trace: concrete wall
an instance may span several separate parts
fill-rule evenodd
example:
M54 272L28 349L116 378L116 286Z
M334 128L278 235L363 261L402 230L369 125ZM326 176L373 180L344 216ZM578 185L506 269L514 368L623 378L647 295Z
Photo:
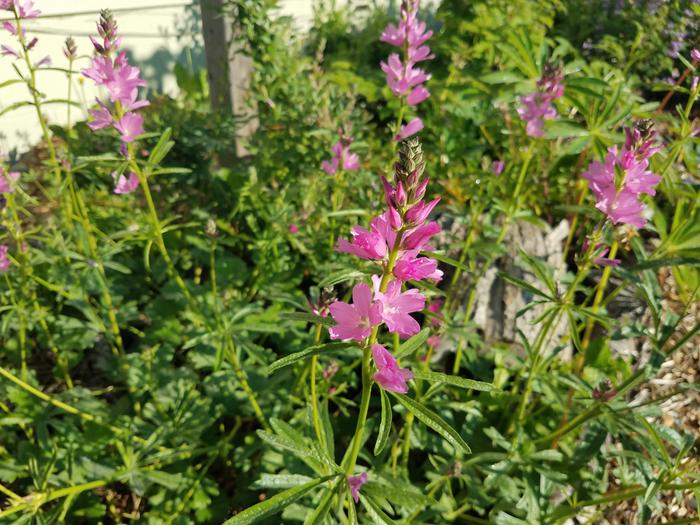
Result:
M34 51L35 62L50 54L55 67L64 67L68 64L61 51L66 36L73 36L78 44L79 54L83 55L79 66L84 67L93 50L87 36L95 33L95 24L100 9L107 7L115 11L121 32L124 36L124 45L132 55L134 64L141 67L151 86L160 91L173 92L175 88L174 77L170 73L176 59L184 60L183 51L191 47L191 38L180 36L187 5L192 4L192 0L33 0L44 15L39 19L27 21L26 30L40 39ZM0 154L16 147L22 149L37 141L41 135L33 107L24 107L0 117ZM62 72L39 72L38 87L50 99L64 99L67 93L67 78ZM280 13L295 16L301 26L306 26L311 18L312 0L280 0ZM24 85L17 84L0 89L0 110L18 101L29 99ZM74 95L85 101L92 101L99 94L94 87L76 77L74 84ZM67 116L66 107L59 105L46 108L45 112L51 122L65 124ZM0 82L16 77L10 57L0 57ZM13 45L14 38L0 27L0 44ZM81 109L73 108L72 119L86 118ZM133 11L129 10L151 6L155 9ZM0 19L6 18L6 12L0 11Z

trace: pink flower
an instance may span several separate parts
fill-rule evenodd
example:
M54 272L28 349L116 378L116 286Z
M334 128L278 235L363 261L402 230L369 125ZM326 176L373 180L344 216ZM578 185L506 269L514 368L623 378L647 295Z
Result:
M0 55L5 56L11 56L17 59L21 58L21 57L18 51L11 47L3 44L4 45L0 45Z
M427 279L439 282L442 278L443 272L438 269L437 262L433 259L425 257L414 257L418 250L405 253L397 262L394 267L393 273L396 278L404 282L411 280L417 281Z
M133 172L128 173L130 174L126 178L123 174L119 175L116 171L112 173L112 175L116 182L116 185L113 191L116 194L128 194L133 192L137 188L139 184L139 180L137 175Z
M690 53L690 56L693 61L700 61L700 51L697 49L692 49Z
M395 241L395 234L388 224L386 214L372 219L369 231L359 226L354 226L351 233L352 237L351 243L344 239L339 239L336 250L355 255L361 258L371 260L383 260L388 254Z
M50 66L52 62L51 57L47 55L39 61L33 66L37 69L38 69L45 66Z
M353 499L357 504L359 501L359 492L362 486L367 482L368 475L365 471L359 475L355 476L349 476L347 479L348 485L350 489Z
M420 326L416 320L408 314L423 310L425 303L425 297L416 289L411 289L405 292L401 292L402 282L398 280L393 280L388 284L386 292L382 293L379 289L381 278L378 276L372 276L375 292L375 299L381 305L380 314L381 318L386 324L390 333L398 333L400 337L406 338L416 334L420 331Z
M130 143L137 139L136 138L144 133L144 129L143 124L144 120L143 116L135 113L126 113L119 121L114 124L115 129L121 134L121 140L126 143Z
M290 224L288 228L289 233L294 234L298 233L299 229L297 225L295 224Z
M20 178L20 173L14 172L5 173L4 169L0 166L0 193L12 193L15 191L13 186L13 182L15 182Z
M113 120L112 115L109 109L103 104L98 100L97 101L99 107L96 109L91 109L87 111L93 119L87 125L93 130L103 129L112 125Z
M397 393L404 394L408 392L408 386L406 382L414 377L409 369L399 367L397 361L389 351L383 346L379 344L374 344L371 349L373 358L378 371L374 374L373 378L380 386L386 390Z
M128 102L133 104L137 97L138 87L146 86L146 82L139 77L140 73L139 68L130 66L126 61L126 55L122 51L114 64L119 64L120 67L114 69L112 76L107 80L106 85L110 95L111 102Z
M3 24L4 29L14 36L18 35L17 34L17 29L15 25L12 22L8 21L4 21Z
M402 126L398 134L396 135L395 140L398 141L404 140L409 137L417 133L422 130L424 126L422 121L420 118L416 117L407 124Z
M405 37L405 32L401 29L392 24L388 24L383 32L380 37L380 40L396 47L402 47Z
M428 337L427 341L428 345L432 347L433 349L437 349L440 346L441 342L441 337L437 335L433 335L433 336Z
M492 164L492 172L493 174L498 176L499 175L503 172L505 165L504 161L500 160L494 160Z
M432 237L441 231L441 228L438 223L431 221L418 226L404 235L402 245L407 250L423 250L427 248L428 243Z
M326 160L322 162L321 166L324 171L330 175L334 175L338 171L341 166L344 171L357 171L360 167L359 159L358 155L349 151L350 145L353 139L341 137L341 139L333 145L332 150L333 155L330 161Z
M5 245L0 245L0 273L4 273L7 272L12 264L8 256L8 252L9 248Z
M542 137L544 134L544 120L550 120L556 118L557 114L556 109L552 106L551 101L543 97L538 93L527 95L520 98L521 105L517 110L519 115L526 123L526 133L532 137Z
M420 85L413 89L413 90L408 96L406 100L409 105L414 106L427 99L430 95L429 91L421 85Z
M434 300L429 303L427 308L429 312L430 312L436 315L430 319L430 324L433 326L441 326L443 318L441 311L445 301L441 298L439 298Z
M353 289L353 304L336 301L329 306L331 315L337 324L328 330L332 339L363 341L371 334L372 328L381 322L380 305L372 301L372 292L367 284L359 283Z
M15 4L18 10L19 17L24 19L28 19L37 18L41 13L41 11L36 9L33 4L33 0L26 0L21 5L19 0L15 0Z
M410 62L404 65L396 52L389 55L387 62L381 62L380 67L386 76L388 85L396 96L402 96L406 94L408 90L428 80L431 77L419 68L414 68Z
M3 10L12 10L15 2L15 0L0 0L0 9Z
M98 56L92 59L90 68L84 69L80 72L86 77L94 81L96 85L104 85L113 78L114 70L114 65L110 57Z

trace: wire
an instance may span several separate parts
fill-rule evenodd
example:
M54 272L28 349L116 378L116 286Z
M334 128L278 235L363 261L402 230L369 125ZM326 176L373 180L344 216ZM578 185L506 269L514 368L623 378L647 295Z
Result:
M94 36L94 32L74 31L64 29L38 28L32 28L30 33L37 34L52 35L65 36L69 35L75 37L85 37ZM189 36L189 33L172 33L168 32L162 33L149 33L129 32L121 33L120 31L119 36L130 38L181 38L179 37Z
M126 13L153 10L184 7L194 7L197 3L189 2L187 3L181 3L145 6L128 8L121 8L111 9L111 12L116 13ZM67 13L50 14L42 15L35 19L23 20L24 23L34 20L41 20L55 18L64 18L75 17L99 14L100 10L88 10L86 11L82 11ZM0 22L9 21L14 21L13 17L8 18L0 18Z

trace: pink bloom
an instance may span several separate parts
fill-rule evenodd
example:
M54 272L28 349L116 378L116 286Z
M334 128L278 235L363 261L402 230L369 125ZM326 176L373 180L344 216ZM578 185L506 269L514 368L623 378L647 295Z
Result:
M0 166L0 193L12 193L15 191L13 186L13 182L15 182L20 178L20 173L14 172L5 173L4 169Z
M289 233L294 234L298 233L299 229L297 225L295 224L290 224L288 228Z
M128 194L133 192L137 188L139 184L139 180L137 175L133 172L128 173L130 174L126 178L123 174L119 175L116 171L112 173L112 175L116 182L116 185L113 191L116 194Z
M133 104L137 96L138 87L146 86L146 82L139 77L140 73L139 69L131 66L126 63L126 55L122 52L117 59L117 63L121 66L114 70L112 76L106 81L106 86L110 94L110 100L113 102L128 102Z
M443 275L442 271L438 269L437 262L433 259L425 257L414 257L418 250L405 253L397 262L394 267L393 273L395 277L401 281L407 281L412 280L417 281L425 279L436 281L440 281Z
M144 133L144 129L143 124L144 120L143 116L135 113L126 113L121 119L114 124L115 129L121 134L121 140L126 143L130 143L137 139L136 138Z
M381 322L380 305L372 300L372 292L367 284L359 283L353 289L353 304L336 301L329 306L331 315L337 324L328 330L332 339L363 341L371 334L372 328Z
M433 349L437 349L440 345L441 344L441 340L440 336L436 335L435 335L428 337L427 341L428 345L432 347Z
M690 53L690 56L693 61L700 61L700 51L697 49L692 49Z
M420 201L408 210L405 215L406 222L410 224L420 224L424 223L428 216L439 202L441 198L436 198L426 204L424 201Z
M397 27L390 23L385 29L381 35L380 40L396 47L402 47L405 38L405 34L403 30Z
M556 118L557 114L556 109L552 106L551 101L545 98L539 93L527 95L520 98L521 105L517 110L519 115L526 123L526 131L529 137L542 137L544 134L544 120L550 120Z
M14 0L0 0L0 9L5 10L12 10L14 5Z
M324 171L330 175L334 175L342 165L342 169L346 171L357 171L360 167L359 158L357 154L349 152L349 149L352 139L342 138L332 146L332 150L333 156L330 161L327 160L322 162L321 166Z
M642 218L644 207L638 199L638 195L624 187L621 192L616 192L614 186L605 190L595 207L607 215L610 220L615 224L629 224L639 228L643 227L646 223L646 219Z
M114 70L114 65L110 57L98 56L92 59L90 68L84 69L81 71L84 76L94 81L96 85L104 85L113 78Z
M18 35L17 34L17 29L15 25L11 22L9 21L5 21L4 23L3 21L3 26L8 32L14 36Z
M375 299L381 305L380 314L381 318L386 324L390 333L398 333L400 337L406 338L416 334L420 331L420 326L416 320L408 314L423 310L425 303L425 297L416 289L411 289L405 292L401 292L402 282L398 280L394 280L389 283L386 292L383 293L379 291L379 287L381 279L379 276L372 276L375 292Z
M380 66L387 78L387 82L393 93L397 96L402 96L406 94L408 90L430 79L430 75L426 74L423 70L416 68L410 63L404 65L401 60L398 54L394 53L389 55L387 62L381 62Z
M110 126L113 122L112 115L109 109L103 104L98 100L99 107L96 109L91 109L87 111L93 119L87 125L93 130L103 129Z
M34 65L35 68L40 68L44 66L50 66L52 62L50 56L47 55Z
M438 223L432 221L422 224L404 235L402 246L407 250L423 250L427 248L428 243L432 237L441 231L441 228Z
M18 51L11 47L3 44L4 45L0 45L0 55L5 56L11 56L16 58L17 59L21 58L21 57Z
M18 10L19 17L25 19L30 19L38 17L41 13L41 11L36 9L33 4L33 0L26 0L21 5L19 0L15 0L15 4Z
M430 95L429 91L421 85L420 85L413 89L413 90L408 96L406 100L409 105L414 106L427 99Z
M444 300L440 298L434 300L429 303L427 308L429 312L435 314L435 317L431 318L429 323L433 326L440 326L442 323L442 315L441 311L444 304Z
M422 130L424 126L422 121L420 118L416 117L407 124L401 127L399 132L394 139L397 141L404 140L409 137L417 133Z
M503 172L505 165L504 161L500 160L494 160L492 164L492 173L495 175L499 175Z
M4 272L8 271L12 263L11 262L8 256L8 252L9 248L5 245L0 245L0 273L4 273Z
M383 260L388 254L395 241L395 234L391 229L387 221L386 213L381 216L373 218L370 224L371 231L369 231L359 226L354 226L351 233L352 237L351 243L343 239L339 239L336 250L355 255L361 258L371 260Z
M373 376L374 380L384 389L392 392L404 394L408 392L408 386L406 382L414 377L409 369L399 367L397 361L389 351L383 346L379 344L374 344L371 349L373 358L378 371Z
M364 472L359 475L355 476L349 476L347 479L348 485L350 489L353 499L357 504L359 501L359 492L362 486L367 482L368 476L366 472Z

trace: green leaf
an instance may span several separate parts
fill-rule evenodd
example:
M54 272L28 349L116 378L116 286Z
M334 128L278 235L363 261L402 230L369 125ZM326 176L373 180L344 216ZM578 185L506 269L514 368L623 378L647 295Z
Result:
M426 342L431 332L430 328L424 328L423 330L406 341L401 344L395 355L396 359L400 359L408 356L412 354Z
M308 483L288 489L266 500L246 509L240 513L225 521L223 525L246 525L251 524L278 513L308 493L322 483L337 476L327 476L327 477L316 479Z
M415 379L420 379L432 382L444 383L461 388L488 392L495 391L499 391L499 389L492 384L484 382L469 379L458 376L436 372L420 370L415 370L413 371Z
M280 369L291 365L305 358L322 352L326 353L344 350L350 348L357 348L357 344L346 342L333 342L319 345L315 345L307 348L299 352L294 353L277 360L271 364L264 370L264 374L268 375Z
M462 269L464 271L469 271L469 268L465 265L456 260L444 255L433 252L424 251L420 254L426 257L431 258L449 265L454 267Z
M523 280L506 273L502 272L498 272L499 277L515 285L528 291L534 295L542 297L549 300L549 301L553 301L554 299L538 289L532 285Z
M375 456L380 454L384 449L390 437L392 422L392 413L391 404L388 397L383 389L379 389L381 400L381 416L377 439L373 451Z
M158 142L151 152L148 161L148 166L151 168L159 164L169 152L175 144L175 142L171 141L172 132L172 128L167 128L162 134Z
M364 495L360 494L360 499L363 504L372 523L376 525L394 525L397 523L387 516L381 508L370 498Z
M313 479L307 476L295 474L269 474L263 473L260 478L253 483L252 488L255 489L282 489L291 488L311 482Z
M455 449L459 449L468 454L472 452L470 448L455 429L454 429L437 414L432 411L413 399L401 394L391 393L397 400L417 418L423 423L446 439Z
M333 319L329 317L323 317L313 314L305 312L284 312L279 314L280 319L286 319L296 321L302 321L314 324L320 324L326 326L333 326L335 323Z

